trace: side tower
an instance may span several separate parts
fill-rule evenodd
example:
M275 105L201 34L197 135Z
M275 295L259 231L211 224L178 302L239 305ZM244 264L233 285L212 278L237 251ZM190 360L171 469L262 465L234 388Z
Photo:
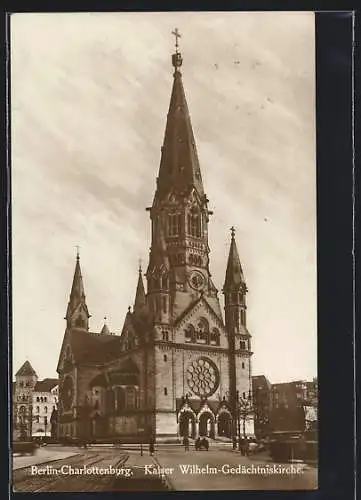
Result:
M243 427L242 432L254 435L252 400L252 381L251 358L252 354L251 347L251 336L247 329L246 318L246 295L248 291L243 272L239 256L235 238L235 230L233 226L231 229L231 242L226 271L226 275L223 290L225 305L225 323L228 337L229 347L230 404L232 409L233 419L233 428L232 432L233 436L240 434L240 427Z
M76 261L72 285L69 300L65 317L66 323L66 327L58 362L57 371L59 375L59 393L58 420L59 434L64 437L69 436L73 437L78 435L79 419L78 411L80 403L83 403L84 395L80 385L80 375L83 365L90 353L89 336L89 321L90 315L87 307L80 262L79 252L77 252Z
M15 375L16 380L13 409L15 413L14 418L14 439L31 439L32 435L33 407L33 392L38 379L38 376L28 360L26 361L17 372Z

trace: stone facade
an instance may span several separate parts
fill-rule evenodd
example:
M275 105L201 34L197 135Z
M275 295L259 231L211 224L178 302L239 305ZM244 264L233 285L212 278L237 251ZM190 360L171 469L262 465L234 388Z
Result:
M18 371L15 376L16 380L13 384L12 399L13 397L13 439L16 440L22 439L43 438L52 436L51 416L57 412L58 394L58 379L48 378L42 380L38 380L38 375L27 360Z
M144 287L142 272L140 268L133 310L128 310L121 335L112 335L106 323L100 333L90 333L89 318L78 254L66 317L67 324L58 364L60 388L59 435L63 437L86 437L115 440L138 436L185 436L235 437L236 430L237 397L251 397L251 337L246 326L246 285L236 245L233 228L223 291L225 302L225 321L222 314L217 290L211 278L209 263L208 224L212 213L208 208L208 199L204 192L200 168L180 71L182 59L178 51L173 57L174 79L157 183L152 206L147 208L151 222L151 249L146 274L147 292ZM246 423L247 433L253 435L253 419L250 413Z

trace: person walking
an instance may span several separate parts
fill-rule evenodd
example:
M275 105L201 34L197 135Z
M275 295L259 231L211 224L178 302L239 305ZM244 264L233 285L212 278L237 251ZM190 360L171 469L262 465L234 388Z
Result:
M189 451L189 439L186 435L183 440L184 448L185 446L185 451Z
M149 447L149 452L152 457L153 455L155 450L154 443L154 439L153 436L150 440Z

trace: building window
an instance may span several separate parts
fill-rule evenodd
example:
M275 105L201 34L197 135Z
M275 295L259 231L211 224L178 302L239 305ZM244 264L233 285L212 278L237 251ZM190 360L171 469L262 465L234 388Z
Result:
M24 385L23 381L20 381L19 384L20 387L23 387Z
M168 236L177 236L180 234L181 220L181 215L179 214L169 214L168 217Z
M163 289L167 289L168 287L168 280L167 276L163 276L162 279L162 287Z
M46 405L44 408L44 413L47 413L48 409Z
M167 387L164 387L164 395L166 396L168 394L167 389Z
M209 325L208 321L204 318L200 318L199 322L198 323L197 337L197 341L203 343L208 343L209 341Z
M35 418L35 423L39 423L39 415L36 415Z
M39 396L38 398L37 396L36 401L39 402L40 400Z
M36 412L39 413L40 411L40 407L38 406L36 406Z
M169 335L168 331L164 330L162 330L162 337L163 341L168 341L169 339Z
M167 361L167 355L163 355L165 356L163 358L166 363Z
M44 397L44 402L47 402L47 397Z
M243 339L241 342L240 340L240 349L242 350L246 350L246 343Z
M163 305L163 312L166 313L167 311L167 302L166 297L162 297Z
M185 331L185 342L195 342L195 330L193 326L192 325L188 325Z
M126 408L129 409L134 409L136 406L135 389L132 387L127 387L126 390Z
M191 214L188 214L188 234L194 237L201 237L201 217L199 212L195 212Z
M245 363L243 361L242 363L242 369L246 368L245 367Z
M243 391L242 396L245 400L246 396L246 393L244 392Z
M211 332L210 341L211 345L215 345L219 346L220 344L220 333L218 329L217 328L213 328Z
M48 421L47 416L44 416L44 425L47 425L48 423Z
M241 321L242 325L245 325L246 323L246 313L242 308L241 313Z

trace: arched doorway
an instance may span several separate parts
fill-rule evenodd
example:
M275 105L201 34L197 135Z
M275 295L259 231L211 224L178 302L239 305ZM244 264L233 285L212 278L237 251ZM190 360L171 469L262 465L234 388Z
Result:
M181 413L181 414L179 418L179 431L180 436L184 437L185 436L193 438L195 437L195 419L194 414L189 411L188 411Z
M211 438L214 439L215 430L214 427L214 417L212 413L207 411L207 412L202 413L199 417L199 436L206 436Z
M226 411L224 411L219 414L218 421L218 436L221 436L231 438L232 430L232 426L231 415Z

